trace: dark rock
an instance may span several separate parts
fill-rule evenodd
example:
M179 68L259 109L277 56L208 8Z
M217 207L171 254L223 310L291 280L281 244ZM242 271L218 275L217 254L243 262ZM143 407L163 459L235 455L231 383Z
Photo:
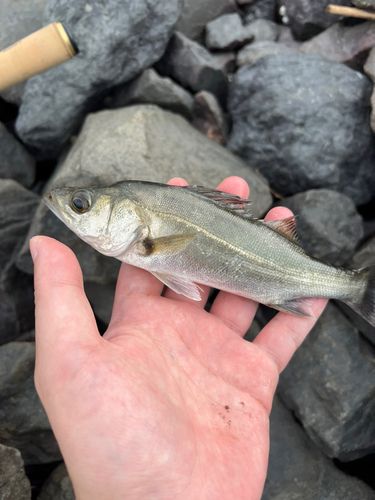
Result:
M34 387L34 368L35 348L33 342L12 342L0 347L0 441L6 445L18 448L21 452L25 463L30 464L44 463L59 460L61 456L47 417L42 407Z
M1 153L0 158L0 179L14 179L27 187L31 186L35 178L35 163L33 159L18 140L10 133L8 131L2 123L0 123L0 149Z
M185 0L183 10L175 29L192 39L199 40L203 37L204 30L207 23L225 13L236 11L236 5L235 0Z
M301 39L308 39L338 21L338 16L326 13L325 10L328 4L333 3L329 0L312 0L308 1L304 0L278 0L280 10L283 17L283 21L289 23L295 36ZM335 0L335 5L349 5L351 4L350 0Z
M32 79L27 82L19 115L16 124L17 131L24 142L37 151L42 157L55 156L62 146L78 128L86 112L93 104L93 100L109 88L131 80L159 59L164 52L174 26L180 14L182 6L181 0L173 0L166 2L155 0L137 0L136 7L132 0L113 0L106 2L78 0L74 2L67 0L49 0L46 13L45 22L59 20L64 24L79 47L81 53L70 61Z
M315 37L305 42L300 46L300 50L305 53L317 54L329 60L346 63L352 67L361 70L367 53L375 44L375 25L371 22L366 22L355 26L346 26L336 23Z
M370 52L368 57L364 66L364 70L367 75L371 78L372 82L374 82L375 84L375 48L373 48ZM375 90L373 90L371 97L371 105L372 109L371 118L371 127L374 132L375 130Z
M37 500L75 500L75 497L71 481L68 474L65 464L62 463L55 469L43 485L42 489L37 498Z
M242 20L239 14L235 13L221 16L207 24L206 29L206 45L209 49L218 50L229 50L241 47L242 46L253 39L253 34L243 25Z
M328 456L337 458L342 461L348 461L362 457L375 451L375 422L373 417L375 409L375 390L373 382L375 377L374 352L373 347L361 337L356 329L334 305L329 304L321 319L297 352L280 378L280 393L287 406L293 410L311 438Z
M179 113L188 118L191 117L194 101L192 95L169 78L162 77L153 69L148 69L143 72L141 76L128 85L120 87L114 91L109 99L109 108L118 108L132 104L154 104L166 109Z
M247 45L237 53L237 65L239 66L252 65L260 59L267 56L283 54L288 54L294 52L296 50L281 43L277 43L272 41L258 41L260 42L251 43Z
M251 2L247 2L251 4L245 7L245 24L252 22L257 19L268 19L274 21L276 17L276 0L255 0Z
M24 470L24 464L20 453L17 449L5 446L0 443L0 496L1 500L31 500L31 487Z
M373 167L373 138L369 123L369 99L372 87L365 76L341 64L327 61L317 56L294 53L264 57L251 66L241 67L231 84L229 103L233 124L229 145L231 149L247 159L268 178L275 192L286 195L321 187L337 190L349 196L358 204L367 203L373 196L375 184L375 171Z
M195 92L206 90L212 92L222 101L226 99L228 82L227 77L223 68L219 61L212 56L205 48L198 43L190 39L181 33L177 32L173 35L166 52L162 59L158 64L158 68L161 74L169 76L184 86Z
M107 327L110 321L112 313L112 308L114 299L115 291L115 283L114 278L110 283L104 284L99 284L91 282L86 281L85 286L85 292L95 313L96 318L101 322L101 324Z
M43 25L43 13L48 0L16 0L2 0L0 3L0 17L1 21L0 42L0 50L4 49L19 40L42 27ZM20 83L0 92L0 95L7 101L15 104L20 105L22 98L25 83Z
M220 144L224 145L227 141L228 129L228 123L221 107L214 95L206 91L201 91L195 95L194 99L193 118L192 122L193 126L199 130L210 139Z
M280 204L289 208L297 215L297 224L298 232L302 246L310 255L329 263L339 266L349 261L353 255L356 248L363 235L363 225L361 216L359 215L353 202L350 198L340 193L326 189L318 189L300 193L288 198L284 198Z
M355 478L347 475L339 470L315 447L289 412L276 396L273 405L270 420L270 454L268 472L264 490L262 500L332 500L355 499L372 500L373 492L366 484Z

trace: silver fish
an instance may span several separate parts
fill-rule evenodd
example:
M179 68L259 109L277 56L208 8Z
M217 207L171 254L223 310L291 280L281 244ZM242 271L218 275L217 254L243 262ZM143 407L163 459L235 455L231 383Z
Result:
M303 298L314 297L334 298L345 302L375 327L375 267L359 270L347 270L329 265L307 255L295 240L295 218L269 222L252 218L250 212L250 202L229 194L200 187L179 187L140 181L125 181L106 188L56 188L44 197L46 204L63 222L83 240L100 252L149 271L173 291L195 300L200 300L199 283L247 297L276 309L298 315L309 314Z

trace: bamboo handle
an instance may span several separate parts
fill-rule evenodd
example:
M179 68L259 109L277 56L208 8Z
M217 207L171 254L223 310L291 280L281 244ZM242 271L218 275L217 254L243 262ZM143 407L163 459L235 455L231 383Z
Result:
M358 18L370 20L375 20L375 13L364 10L357 8L351 7L347 7L339 5L329 4L326 9L326 12L332 14L349 17L353 17Z
M21 82L35 75L43 72L72 58L78 51L61 23L57 22L49 25L33 33L0 52L0 91L13 85Z

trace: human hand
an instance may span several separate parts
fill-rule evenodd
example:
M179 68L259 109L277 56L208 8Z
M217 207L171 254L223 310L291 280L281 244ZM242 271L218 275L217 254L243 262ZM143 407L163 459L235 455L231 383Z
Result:
M210 291L203 286L203 301L196 303L169 290L163 292L163 284L146 271L123 264L119 275L111 322L104 336L99 335L92 310L84 292L80 267L73 253L64 245L50 238L37 236L30 243L35 265L36 330L36 388L47 413L67 466L78 500L157 499L251 500L260 498L266 476L269 446L269 415L279 374L312 327L327 302L318 298L311 301L311 317L296 317L279 312L263 329L251 344L242 338L252 322L258 305L253 301L220 291L208 313L203 309ZM221 183L217 188L247 198L248 186L241 178L231 177ZM291 216L287 208L274 208L267 214L267 221ZM184 184L183 180L175 179L173 184Z

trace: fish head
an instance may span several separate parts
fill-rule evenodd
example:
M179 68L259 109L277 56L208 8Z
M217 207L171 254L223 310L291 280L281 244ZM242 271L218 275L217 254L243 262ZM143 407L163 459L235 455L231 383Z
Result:
M141 221L133 202L129 199L117 197L111 188L55 188L45 195L43 199L49 209L79 237L100 252L106 255L117 257L121 255L135 240L140 231Z

